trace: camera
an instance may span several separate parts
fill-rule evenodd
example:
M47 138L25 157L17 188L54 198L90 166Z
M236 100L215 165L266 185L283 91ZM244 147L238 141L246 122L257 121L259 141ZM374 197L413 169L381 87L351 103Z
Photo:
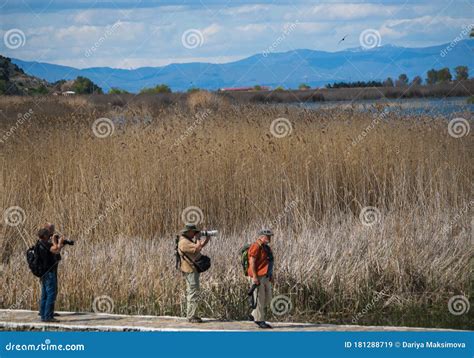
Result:
M64 245L72 245L70 246L74 245L75 242L72 240L64 239L64 242L63 240ZM54 236L58 241L60 237L58 234L55 234Z
M216 236L218 234L218 230L202 230L204 231L200 231L200 235L203 236L207 236L205 237L212 236Z

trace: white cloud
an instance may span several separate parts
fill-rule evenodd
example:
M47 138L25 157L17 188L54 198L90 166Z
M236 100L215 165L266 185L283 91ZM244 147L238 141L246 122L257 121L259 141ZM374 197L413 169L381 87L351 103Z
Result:
M221 11L221 14L234 16L235 15L251 14L255 13L259 13L263 11L266 11L270 9L269 6L264 5L260 4L257 4L253 5L248 5L228 8Z
M330 20L350 20L366 18L371 16L384 17L393 16L396 11L401 8L400 6L396 6L373 4L364 4L359 3L355 4L328 4L318 5L312 8L311 14L323 19Z
M148 59L138 58L132 58L120 59L117 63L116 67L119 68L129 68L127 69L135 68L151 66L165 66L174 63L188 63L193 62L216 63L226 63L238 60L245 56L211 56L209 57L181 57L159 58ZM99 65L100 67L102 62L102 66L110 66L110 62L116 62L112 57L110 60L106 59L100 59Z
M427 15L418 18L406 19L388 20L383 23L379 30L380 34L383 36L400 39L409 36L413 37L419 35L440 36L443 32L452 31L474 22L472 19L466 18L462 19L445 16L437 17Z
M99 36L102 27L85 25L86 26L78 26L74 25L64 28L60 28L53 32L52 36L53 35L55 39L60 41L64 40L71 41L71 40L76 41L86 41L92 38Z
M250 24L242 26L238 26L235 28L239 31L246 32L258 33L266 31L268 28L269 30L269 26L265 24Z
M303 32L307 33L311 33L325 31L334 27L334 26L335 25L326 23L318 22L298 22L297 27L296 25L296 30L300 30Z
M219 33L221 31L222 27L219 25L215 23L214 23L209 26L203 29L202 30L203 35L207 38L208 38Z
M119 2L107 8L101 4L89 9L67 8L35 15L28 11L12 13L0 12L0 32L13 28L20 28L27 36L26 45L14 51L1 47L5 55L26 60L40 60L46 62L61 63L83 67L102 66L120 67L129 61L128 67L161 65L173 62L208 61L223 62L227 59L236 59L261 52L280 37L286 38L278 46L278 51L300 48L307 48L333 51L359 46L359 34L366 28L378 29L383 38L383 44L393 43L400 46L422 46L451 41L460 32L463 25L473 21L467 17L472 9L468 3L457 3L450 6L441 1L417 1L415 5L408 1L404 7L400 2L372 2L344 4L335 0L320 2L300 1L296 2L280 1L253 3L237 7L233 1L222 6L214 5L208 7L190 4L183 6L152 6L151 0L149 6L134 8ZM191 28L199 29L205 38L204 45L191 51L182 46L181 37L184 31ZM95 44L119 20L123 23L104 40L90 58L84 58L81 54ZM296 23L293 30L285 32L285 27ZM345 42L339 45L339 39L349 33Z

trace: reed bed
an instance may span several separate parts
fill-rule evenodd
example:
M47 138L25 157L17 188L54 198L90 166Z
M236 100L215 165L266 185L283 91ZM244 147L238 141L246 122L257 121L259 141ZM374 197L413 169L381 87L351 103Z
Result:
M125 105L115 106L113 101L97 104L93 97L59 98L1 99L0 133L11 133L1 143L0 203L4 214L11 207L21 208L18 226L8 225L4 219L0 228L2 307L36 308L40 287L25 263L24 250L35 241L35 231L48 220L78 244L66 249L60 269L59 309L91 311L96 297L109 296L115 313L183 314L183 280L174 267L174 236L186 219L198 218L202 226L221 230L207 249L214 265L203 277L203 315L238 320L246 316L245 293L248 285L237 260L240 247L254 239L257 229L268 225L277 232L273 244L277 260L275 293L291 298L292 310L273 319L323 322L407 325L472 328L472 312L458 316L450 314L446 302L454 295L471 296L473 139L472 134L457 139L448 135L446 118L407 117L375 107L371 112L331 109L316 111L293 107L238 105L203 94L203 103L197 98L163 104L136 100ZM111 134L99 139L95 119L109 118L104 133ZM364 213L368 206L375 221L368 225ZM271 125L279 117L280 128Z

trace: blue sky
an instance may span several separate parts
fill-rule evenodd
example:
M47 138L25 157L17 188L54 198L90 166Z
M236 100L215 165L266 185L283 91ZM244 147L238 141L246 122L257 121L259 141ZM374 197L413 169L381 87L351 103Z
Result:
M221 1L213 0L191 1L113 0L105 1L83 0L0 0L0 34L3 38L0 53L9 57L68 65L80 68L102 66L122 68L133 68L147 66L159 66L177 62L228 62L266 51L280 52L303 48L327 51L337 51L345 48L361 46L360 34L367 30L374 30L377 35L377 45L390 44L409 47L422 47L449 42L461 34L464 28L474 23L474 0L440 1L308 1L304 0L246 1ZM21 46L7 46L6 36L11 35L13 30L21 33ZM346 35L345 41L338 43Z

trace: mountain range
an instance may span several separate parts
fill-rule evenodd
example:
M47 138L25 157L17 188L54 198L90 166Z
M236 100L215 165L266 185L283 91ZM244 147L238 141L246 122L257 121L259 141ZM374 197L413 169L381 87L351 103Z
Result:
M424 79L428 70L448 67L452 70L459 65L465 65L474 72L474 39L465 39L455 43L419 48L410 48L386 45L370 49L356 48L334 52L330 52L302 49L279 53L267 53L254 55L237 61L222 64L202 63L186 63L172 64L160 67L144 67L133 69L121 69L105 67L96 67L80 69L54 64L16 59L11 60L28 74L50 82L75 79L78 75L89 78L106 91L113 87L121 88L130 92L137 92L146 87L153 87L158 84L166 84L176 91L181 91L193 87L213 90L225 87L238 87L259 85L273 87L297 88L299 84L306 83L313 87L340 81L358 81L383 80L388 77L397 78L399 74L406 73L410 79L419 74Z

